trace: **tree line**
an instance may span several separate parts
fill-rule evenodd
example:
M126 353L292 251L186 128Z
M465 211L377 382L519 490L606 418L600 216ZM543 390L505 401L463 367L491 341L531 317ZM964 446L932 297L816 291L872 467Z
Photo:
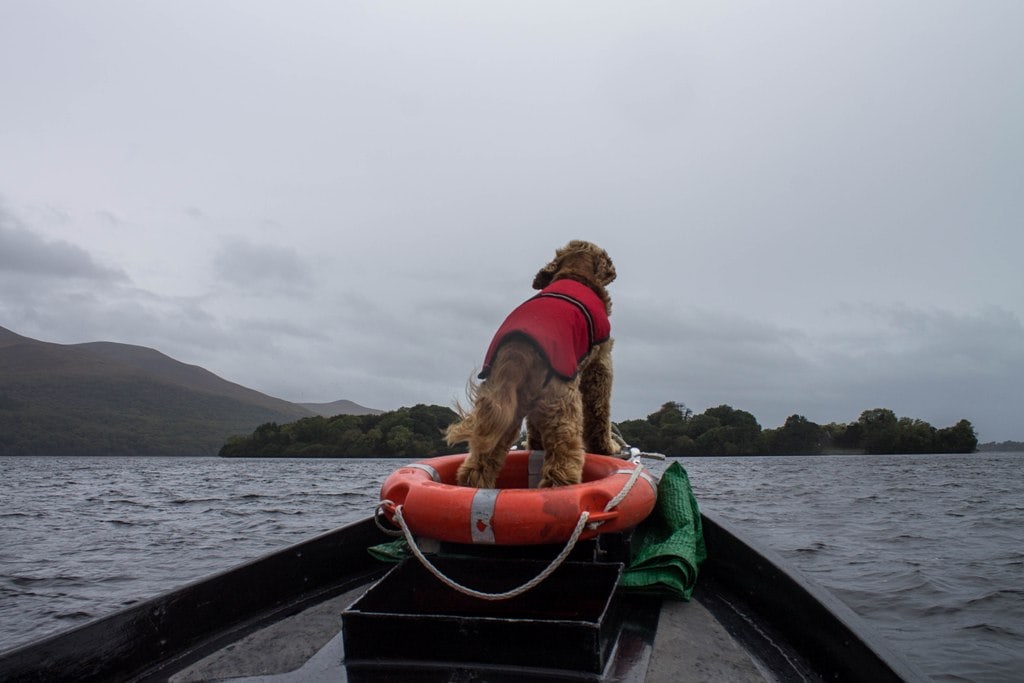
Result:
M856 422L819 425L800 415L791 415L778 429L762 429L752 414L723 405L709 409L697 416L682 403L669 402L643 420L628 420L618 425L626 442L642 445L643 449L674 456L727 455L804 455L834 453L908 454L931 453L973 453L979 443L970 421L961 420L951 427L937 429L923 420L897 416L892 410L881 408L864 411Z
M990 442L979 444L978 450L982 452L1024 452L1024 442L1008 440L1001 442Z
M462 452L464 448L447 446L442 435L444 429L458 418L451 408L421 404L380 414L362 415L339 415L328 418L319 416L306 418L282 425L272 422L261 424L250 436L231 436L220 449L219 455L224 457L433 457L438 455Z
M724 405L710 408L697 416L682 403L668 402L644 419L627 420L618 424L622 437L631 445L672 456L755 455L793 455L856 452L887 454L934 453L972 453L979 445L972 423L963 419L951 427L937 429L921 420L896 416L890 409L865 410L856 422L820 425L794 414L778 429L763 429L751 413ZM458 417L451 408L422 404L376 415L339 415L329 418L311 417L285 424L263 423L249 436L231 436L218 452L222 457L409 457L424 458L465 451L465 444L448 447L442 432Z

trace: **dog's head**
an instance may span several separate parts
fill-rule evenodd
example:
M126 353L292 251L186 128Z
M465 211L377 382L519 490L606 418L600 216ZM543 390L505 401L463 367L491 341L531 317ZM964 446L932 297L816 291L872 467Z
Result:
M555 258L537 273L533 282L533 288L542 289L558 279L573 279L589 286L601 297L610 313L610 301L604 287L616 279L616 273L612 260L604 250L592 243L581 240L573 240L556 251Z

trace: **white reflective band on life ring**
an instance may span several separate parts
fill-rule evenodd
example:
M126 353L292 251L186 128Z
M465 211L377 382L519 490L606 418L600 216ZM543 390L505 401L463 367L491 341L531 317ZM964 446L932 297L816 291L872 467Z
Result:
M477 489L472 499L470 519L472 542L476 544L495 544L495 537L492 522L494 514L495 506L500 489Z
M405 467L419 469L427 473L433 481L440 483L441 479L439 472L432 466L422 463L411 463Z

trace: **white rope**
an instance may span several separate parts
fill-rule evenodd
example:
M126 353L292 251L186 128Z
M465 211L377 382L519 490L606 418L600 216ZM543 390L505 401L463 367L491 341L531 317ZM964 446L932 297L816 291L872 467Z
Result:
M373 519L375 524L380 531L389 536L396 537L404 535L400 529L389 529L382 524L380 520L382 510L385 505L395 505L391 500L382 500L375 509Z
M630 461L635 465L630 476L618 493L605 505L604 511L609 512L619 505L628 495L635 484L643 474L643 467L639 463L637 457ZM606 520L602 520L591 523L588 528L592 530L596 529Z
M623 459L629 459L640 451L631 447L625 440L621 433L620 429L616 423L611 423L611 438L616 442L620 449L618 453L610 454L616 457Z
M395 508L394 519L404 534L407 542L412 552L424 567L444 584L460 593L473 597L485 600L494 601L506 600L522 594L532 589L548 578L565 560L571 552L587 524L590 514L586 511L581 512L579 520L567 544L559 554L540 574L518 587L501 593L489 593L476 590L463 585L446 576L434 565L429 561L419 548L402 515L402 505Z
M642 452L634 448L635 453L633 453L634 457L645 458L657 460L661 461L666 460L666 455L660 453L652 452Z
M615 508L624 500L643 473L643 466L633 460L634 468L629 478L619 493L608 502L605 507L606 512Z

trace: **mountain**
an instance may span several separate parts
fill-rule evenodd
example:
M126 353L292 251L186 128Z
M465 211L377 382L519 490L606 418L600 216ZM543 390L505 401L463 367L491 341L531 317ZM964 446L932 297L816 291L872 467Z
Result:
M154 349L110 342L63 345L34 340L0 327L0 455L215 455L229 436L249 433L265 422L288 422L335 410L331 415L349 412L360 414L377 412L348 401L320 404L298 404L275 398L226 380L198 366L182 363Z

